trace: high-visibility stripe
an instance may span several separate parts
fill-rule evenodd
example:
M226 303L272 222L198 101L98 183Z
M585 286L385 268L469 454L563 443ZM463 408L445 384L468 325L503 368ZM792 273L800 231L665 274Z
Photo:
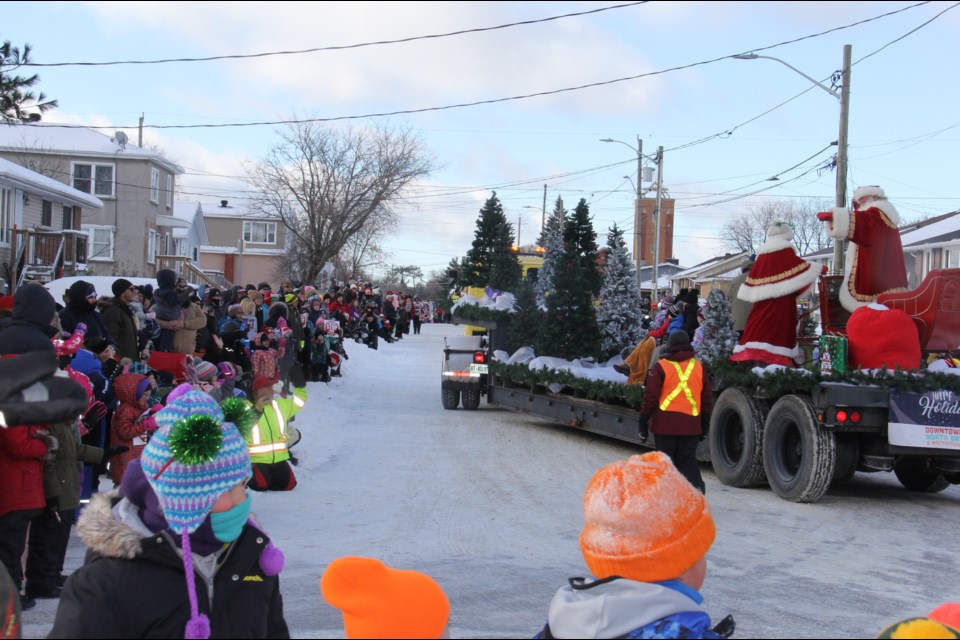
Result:
M696 365L696 360L690 359L687 366L686 371L682 370L677 362L673 361L668 361L675 369L679 379L678 385L664 399L660 405L660 410L666 410L674 399L683 391L692 408L692 416L699 416L699 411L696 400L693 395L692 391L688 385L688 381Z
M261 442L261 434L259 424L255 424L251 432L251 439L253 445L259 445Z
M286 442L278 442L259 446L253 446L249 447L249 454L255 454L268 453L286 450Z
M271 405L277 418L279 437L284 440L286 439L286 422L282 412L276 400L274 400Z
M293 396L292 400L294 404L297 408L302 409L305 405L305 401L301 398L297 396Z

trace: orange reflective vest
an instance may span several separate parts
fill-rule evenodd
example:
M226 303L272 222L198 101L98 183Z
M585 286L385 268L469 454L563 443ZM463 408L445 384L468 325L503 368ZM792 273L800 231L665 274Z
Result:
M700 362L695 359L690 359L683 362L677 362L669 360L660 360L658 363L664 371L664 381L659 400L659 407L661 411L672 411L698 417L700 413L700 402L703 386L703 368Z

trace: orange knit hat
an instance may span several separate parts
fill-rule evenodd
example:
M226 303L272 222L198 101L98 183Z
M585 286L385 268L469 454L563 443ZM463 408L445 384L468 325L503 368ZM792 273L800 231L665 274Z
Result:
M580 536L581 551L592 574L599 579L616 576L642 582L654 582L677 578L694 565L707 553L715 538L715 527L705 497L678 472L669 457L661 452L651 452L608 465L597 472L587 485L584 498L584 513L585 525Z
M441 587L430 577L420 572L390 568L377 559L358 557L341 557L330 563L320 580L321 592L327 603L342 611L346 638L440 638L446 628L450 610L449 602Z

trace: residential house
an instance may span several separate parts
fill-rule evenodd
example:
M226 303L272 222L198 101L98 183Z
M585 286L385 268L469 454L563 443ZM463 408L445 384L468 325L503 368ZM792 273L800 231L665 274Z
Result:
M173 215L173 199L176 177L184 173L184 169L158 153L130 143L126 134L119 130L111 136L92 129L42 123L0 124L0 156L97 198L103 202L103 207L85 214L80 228L88 234L86 269L89 275L155 276L158 248L172 243L172 231L178 224Z
M741 260L748 255L745 251L737 254L728 253L722 256L712 258L688 269L676 273L670 279L672 283L672 291L675 293L684 288L689 289L700 289L700 298L706 298L710 291L715 288L721 289L725 294L729 294L730 287L734 278L741 273Z
M86 256L86 236L80 230L84 207L88 212L104 208L99 198L77 190L54 179L40 174L16 163L0 158L0 263L3 269L0 291L7 294L25 279L51 280L63 276L75 275Z
M209 243L200 249L200 267L208 275L219 272L226 283L247 284L270 283L276 291L281 281L289 276L282 269L288 246L285 226L278 219L252 213L233 206L223 199L218 206L203 204L201 209Z
M678 259L674 258L670 258L659 263L657 270L657 290L662 295L670 295L674 294L672 278L677 274L687 269L679 265ZM640 290L642 294L648 294L653 293L655 287L653 279L653 265L642 265L640 268Z

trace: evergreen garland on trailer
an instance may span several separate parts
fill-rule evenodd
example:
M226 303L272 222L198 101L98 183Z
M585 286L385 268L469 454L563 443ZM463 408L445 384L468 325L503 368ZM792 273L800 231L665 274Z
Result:
M601 333L601 358L606 361L628 347L632 348L640 341L642 333L641 325L643 314L641 310L642 301L638 289L636 279L636 269L626 248L622 230L614 224L608 231L606 259L603 272L603 283L600 290L600 303L597 311L598 321Z
M567 217L567 212L564 208L562 199L558 197L556 201L553 213L547 218L541 236L538 242L544 249L544 260L538 272L536 287L536 296L537 302L541 309L546 309L546 299L553 290L557 262L561 259L563 251L563 231Z
M698 358L706 364L726 360L731 354L738 343L739 337L735 330L731 304L722 290L715 288L709 292L704 312L704 322L696 331L693 342L693 346Z
M484 288L489 286L499 291L512 292L516 290L522 275L522 269L513 251L514 241L513 229L507 220L495 191L480 210L472 248L468 252L461 265L464 272L461 276L463 285Z

